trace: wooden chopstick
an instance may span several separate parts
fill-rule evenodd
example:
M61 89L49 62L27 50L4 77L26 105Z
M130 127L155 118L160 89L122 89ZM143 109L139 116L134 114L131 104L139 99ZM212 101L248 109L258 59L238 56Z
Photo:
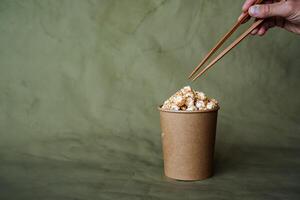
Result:
M219 60L224 56L232 49L236 46L247 36L256 28L265 20L261 19L252 24L252 26L251 26L232 43L225 49L207 66L196 76L192 79L192 81L196 80L196 79L209 69L211 67Z
M210 51L198 65L191 73L188 78L190 79L200 68L203 65L223 44L236 30L243 22L249 16L245 15L242 20L237 21L234 25L218 42Z
M188 78L190 79L203 65L224 43L238 28L248 17L250 17L249 13L246 13L243 18L237 21L233 26L218 42L209 52L204 58L198 65L191 73ZM256 4L260 4L263 0L258 0L254 3Z

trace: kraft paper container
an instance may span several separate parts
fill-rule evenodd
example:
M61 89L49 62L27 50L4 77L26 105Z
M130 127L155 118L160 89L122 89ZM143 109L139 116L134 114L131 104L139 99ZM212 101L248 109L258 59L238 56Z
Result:
M164 160L164 172L167 177L179 180L203 180L213 175L213 161L215 138L216 132L217 116L219 107L213 110L205 111L170 111L164 110L159 106L160 116L160 120L162 132L161 134Z

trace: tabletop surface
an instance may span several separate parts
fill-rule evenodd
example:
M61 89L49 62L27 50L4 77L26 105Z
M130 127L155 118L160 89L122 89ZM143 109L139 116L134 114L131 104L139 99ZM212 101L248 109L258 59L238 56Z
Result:
M0 199L65 199L192 199L300 199L300 173L299 146L300 136L294 132L279 137L279 131L270 127L260 127L247 132L255 137L269 131L273 131L274 138L261 138L265 145L245 143L239 145L239 138L233 142L226 142L226 135L219 131L217 137L215 160L215 173L213 177L202 181L189 182L172 180L163 176L163 163L158 132L157 142L143 138L132 138L122 139L116 135L101 133L103 134L92 133L80 138L75 133L58 136L53 141L38 141L48 152L41 152L40 155L19 152L14 149L0 148L0 155L1 162L0 169ZM144 146L138 151L132 151L138 145ZM54 149L50 150L51 146L56 149L54 155Z

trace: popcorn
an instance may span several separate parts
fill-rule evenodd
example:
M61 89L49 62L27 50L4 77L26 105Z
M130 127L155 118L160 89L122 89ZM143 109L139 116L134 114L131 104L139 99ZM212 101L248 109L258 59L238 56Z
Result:
M177 111L180 110L180 107L176 105L172 105L171 108L171 110Z
M195 91L197 92L195 92L196 94L196 98L202 100L206 100L207 99L206 95L202 92Z
M193 105L190 106L185 110L190 111L196 111L197 109L197 107Z
M176 111L202 111L214 109L218 107L218 103L217 100L213 99L209 99L203 92L195 91L189 86L185 86L185 87L178 91L167 100L163 103L162 109Z
M211 101L212 102L217 105L218 103L218 101L217 100L212 98Z
M164 104L162 107L162 109L170 110L171 108L169 104Z
M192 88L190 86L186 86L180 90L183 94L190 92L193 92Z
M195 95L192 93L187 93L183 96L186 98L189 98L194 100L195 99Z
M194 99L190 97L188 97L187 99L186 97L185 105L188 107L194 105Z
M181 107L181 106L185 105L186 100L185 99L183 96L176 96L174 100L174 102L177 106Z
M181 109L183 111L187 110L187 107L186 106L182 106Z
M207 103L206 108L209 109L213 109L214 108L214 104L212 102L208 102L210 103Z
M171 108L171 102L168 100L166 100L163 105L162 108L168 110L172 109Z
M196 106L199 110L200 109L207 107L205 106L205 102L201 100L197 100L196 102Z

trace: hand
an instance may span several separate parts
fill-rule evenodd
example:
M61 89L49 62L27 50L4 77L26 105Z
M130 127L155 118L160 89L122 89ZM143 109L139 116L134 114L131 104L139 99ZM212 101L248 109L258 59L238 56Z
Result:
M282 0L284 1L268 0L264 1L264 4L254 5L257 0L246 0L242 8L243 12L238 19L240 19L248 12L253 17L262 19L266 18L266 20L257 28L253 30L251 34L256 35L256 34L261 36L265 34L270 28L275 27L280 27L300 35L300 0Z

